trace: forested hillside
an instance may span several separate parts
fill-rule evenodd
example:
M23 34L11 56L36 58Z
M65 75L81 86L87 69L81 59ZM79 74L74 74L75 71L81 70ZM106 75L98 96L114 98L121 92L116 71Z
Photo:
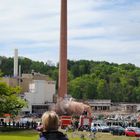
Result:
M114 63L92 61L84 60L74 61L68 60L68 94L71 94L74 98L81 99L110 99L114 102L135 102L140 103L140 68L132 64L123 64L119 65ZM42 62L34 61L30 59L26 58L21 58L20 56L19 61L19 65L21 65L22 69L22 73L31 73L32 70L45 74L49 75L52 79L58 81L58 66L59 65L55 66ZM0 57L1 62L0 65L0 69L3 73L3 75L8 75L12 76L13 74L13 58Z

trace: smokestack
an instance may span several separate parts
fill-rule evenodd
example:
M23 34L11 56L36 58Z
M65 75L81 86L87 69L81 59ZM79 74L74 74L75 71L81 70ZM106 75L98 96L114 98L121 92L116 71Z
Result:
M60 55L59 70L59 75L58 90L58 97L64 98L67 94L67 0L61 0L61 18L60 22L61 20L60 27Z
M14 77L17 77L18 75L18 49L15 49L14 52Z
M20 85L21 81L21 65L19 65L18 78L18 84L20 87L21 83Z
M18 75L20 79L21 77L21 65L19 65L19 72Z

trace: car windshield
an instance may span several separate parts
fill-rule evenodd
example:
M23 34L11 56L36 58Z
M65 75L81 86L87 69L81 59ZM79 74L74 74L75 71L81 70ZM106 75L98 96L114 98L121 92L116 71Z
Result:
M140 128L138 128L134 130L137 132L140 132Z
M102 126L108 126L104 123L102 124L100 125Z
M96 123L92 123L91 126L93 127L100 126L98 127L107 126L105 123L98 124Z

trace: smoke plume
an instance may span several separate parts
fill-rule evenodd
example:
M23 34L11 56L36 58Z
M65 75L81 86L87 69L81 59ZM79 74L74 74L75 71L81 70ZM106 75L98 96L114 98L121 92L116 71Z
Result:
M50 109L53 110L60 115L65 115L63 114L68 115L80 115L85 111L86 111L90 114L91 114L91 110L90 106L81 102L78 102L66 99L58 99L57 103Z

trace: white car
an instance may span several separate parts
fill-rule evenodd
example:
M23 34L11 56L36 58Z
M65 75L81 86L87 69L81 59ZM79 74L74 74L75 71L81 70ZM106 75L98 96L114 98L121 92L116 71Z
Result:
M108 126L104 123L96 122L92 122L91 125L91 129L96 128L97 131L102 132L109 132L110 131L110 127Z

